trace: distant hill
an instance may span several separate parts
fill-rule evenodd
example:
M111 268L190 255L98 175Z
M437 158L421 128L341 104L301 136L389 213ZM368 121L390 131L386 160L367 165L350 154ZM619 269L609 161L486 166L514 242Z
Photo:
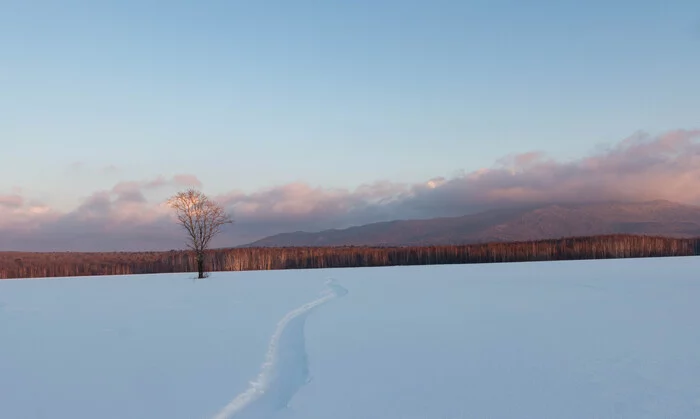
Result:
M317 232L298 232L278 234L249 244L243 247L298 247L321 246L363 246L443 245L509 241L526 241L564 237L620 234L651 235L673 237L700 237L700 207L659 200L641 203L615 203L561 204L526 208L493 210L457 217L416 220L404 220L375 223L343 229L336 229Z

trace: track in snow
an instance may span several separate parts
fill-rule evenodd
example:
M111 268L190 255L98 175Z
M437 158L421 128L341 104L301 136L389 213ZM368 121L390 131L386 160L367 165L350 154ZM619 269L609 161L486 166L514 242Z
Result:
M316 308L335 298L345 296L348 291L333 280L328 280L326 284L328 288L320 298L305 304L286 314L280 321L270 341L265 361L257 378L251 382L249 388L235 397L228 405L215 415L213 419L230 419L234 418L265 419L285 408L298 389L307 383L309 378L308 363L305 345L304 327L307 316Z

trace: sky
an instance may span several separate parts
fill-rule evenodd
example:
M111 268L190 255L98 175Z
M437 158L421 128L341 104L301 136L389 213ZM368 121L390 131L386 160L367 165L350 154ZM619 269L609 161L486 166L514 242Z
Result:
M662 198L697 204L700 113L700 3L696 1L440 1L133 1L36 1L0 1L0 250L131 250L178 247L180 238L161 202L179 189L193 185L226 205L237 221L219 245L240 244L280 232L345 227L361 223L402 218L459 215L498 206L537 201Z

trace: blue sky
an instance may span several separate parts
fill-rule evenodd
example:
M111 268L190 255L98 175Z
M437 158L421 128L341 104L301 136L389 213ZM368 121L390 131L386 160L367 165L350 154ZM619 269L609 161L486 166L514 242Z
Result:
M0 195L16 192L67 211L96 190L111 188L117 182L188 173L199 177L208 193L221 194L234 189L250 192L294 182L323 187L352 187L380 180L413 183L489 167L505 155L539 150L562 162L578 159L642 130L653 134L700 127L700 2L694 1L303 1L61 1L3 1L0 16L0 135L4 160L0 168Z

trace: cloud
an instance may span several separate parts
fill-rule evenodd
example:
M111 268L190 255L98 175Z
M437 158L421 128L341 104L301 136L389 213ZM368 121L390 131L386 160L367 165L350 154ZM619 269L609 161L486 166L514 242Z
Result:
M411 184L380 181L350 189L317 187L303 183L291 183L249 193L234 190L213 197L232 213L236 223L217 239L213 246L228 246L247 243L271 234L301 230L314 231L398 219L457 216L495 208L556 203L619 201L639 201L662 199L700 205L700 130L677 130L654 136L638 133L594 154L569 162L557 161L538 151L505 156L491 166L447 178L434 178L418 184ZM150 180L120 182L107 190L94 192L70 213L58 213L45 206L30 203L19 194L0 196L0 215L7 221L0 225L0 249L55 250L158 250L183 247L183 238L170 210L161 201L147 198L158 191L188 186L201 187L201 182L193 175L180 174L169 178L159 177Z
M173 177L173 183L180 186L201 188L202 184L200 180L195 176L190 174L178 174Z
M0 206L10 208L18 208L24 205L24 200L19 194L14 194L12 195L0 195Z
M653 199L665 199L689 203L700 203L700 189L696 186L700 178L700 131L673 131L657 137L639 134L624 140L615 146L601 153L570 162L557 162L539 153L526 153L502 159L493 167L466 174L446 181L435 189L420 185L414 186L411 195L397 206L397 211L419 216L454 215L490 207L529 204L543 204L553 202L587 202L617 200L634 201Z
M303 185L289 185L250 195L235 195L226 202L234 206L239 205L244 216L267 217L278 212L287 212L291 217L309 213L313 218L328 217L336 213L359 214L363 212L382 213L398 217L426 217L458 215L498 206L560 202L587 202L617 200L635 201L658 198L691 203L700 203L700 190L697 186L700 176L700 131L673 131L657 137L638 134L601 153L570 162L558 162L540 153L530 152L508 156L496 162L494 166L463 174L450 179L438 178L417 185L387 184L364 186L355 191L313 189Z
M169 187L193 187L202 188L202 183L195 175L189 174L177 174L170 178L167 178L163 176L159 176L153 179L146 181L131 181L121 182L115 185L112 189L117 193L129 190L131 191L144 189L149 190L159 189Z

